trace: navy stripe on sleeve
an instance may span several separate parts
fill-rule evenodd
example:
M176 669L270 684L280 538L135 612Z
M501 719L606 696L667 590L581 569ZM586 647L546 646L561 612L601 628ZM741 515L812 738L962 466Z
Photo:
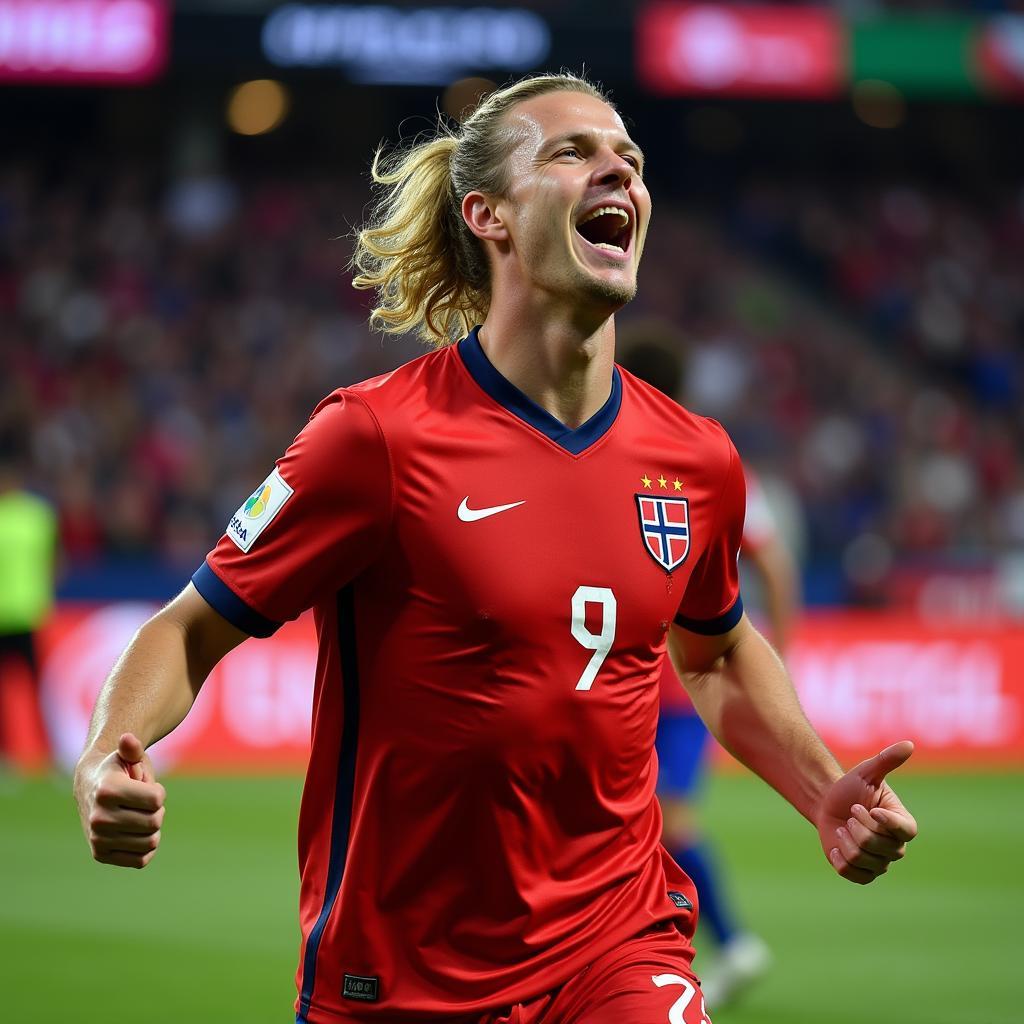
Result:
M708 636L714 636L726 633L738 624L743 614L743 605L741 597L737 596L735 603L727 612L713 619L707 620L699 620L677 615L674 620L675 624L692 632Z
M265 617L253 609L232 590L210 567L205 560L191 578L193 585L211 607L236 627L254 637L269 637L282 625Z

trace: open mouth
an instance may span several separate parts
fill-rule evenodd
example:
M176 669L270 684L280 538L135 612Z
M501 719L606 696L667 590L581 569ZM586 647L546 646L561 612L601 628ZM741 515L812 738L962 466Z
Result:
M617 254L625 254L629 249L632 233L632 224L630 215L623 208L611 206L603 206L590 211L575 225L576 231L592 246Z

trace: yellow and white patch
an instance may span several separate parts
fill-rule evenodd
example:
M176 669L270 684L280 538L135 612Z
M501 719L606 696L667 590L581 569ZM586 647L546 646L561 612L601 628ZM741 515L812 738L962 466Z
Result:
M293 489L284 481L276 467L267 478L242 505L232 517L226 530L227 536L244 552L248 552L259 535L273 519L293 493Z

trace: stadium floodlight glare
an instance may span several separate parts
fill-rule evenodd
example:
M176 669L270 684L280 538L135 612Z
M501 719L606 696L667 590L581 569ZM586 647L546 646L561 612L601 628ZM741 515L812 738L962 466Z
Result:
M855 114L862 122L873 128L888 129L896 128L903 124L906 118L906 104L903 94L889 82L877 79L867 79L854 84L851 97Z
M284 121L290 106L290 100L287 90L280 82L269 79L259 79L242 83L234 88L229 97L226 112L226 117L229 127L238 134L250 136L265 134L275 129Z
M318 5L288 4L273 11L264 22L262 33L263 55L279 67L338 67L357 82L443 85L472 71L520 72L542 65L551 47L550 27L540 15L525 9L427 7L401 8L382 5Z
M492 80L475 76L456 80L447 87L442 98L442 108L447 116L456 121L462 121L477 107L484 98L497 88L497 84Z

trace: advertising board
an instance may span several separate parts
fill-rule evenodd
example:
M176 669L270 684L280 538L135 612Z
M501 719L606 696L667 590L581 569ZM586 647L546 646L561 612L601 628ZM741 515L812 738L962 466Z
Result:
M637 21L636 46L638 78L650 91L664 95L722 95L761 97L827 98L839 95L846 86L846 29L838 14L827 9L806 7L734 6L706 3L684 3L662 2L643 7Z
M165 0L0 0L0 81L63 84L136 84L153 80L165 69L169 48L169 8Z
M896 739L911 738L918 745L913 764L949 767L1024 764L1024 624L1005 621L928 624L911 615L846 612L808 615L796 636L788 661L808 716L844 763L859 760ZM316 648L312 619L307 615L265 640L250 640L228 655L212 673L184 724L153 748L156 766L190 771L267 772L302 770L307 754ZM73 765L82 747L92 706L105 676L138 627L156 609L146 604L61 606L42 637L42 706L54 754L65 767Z

